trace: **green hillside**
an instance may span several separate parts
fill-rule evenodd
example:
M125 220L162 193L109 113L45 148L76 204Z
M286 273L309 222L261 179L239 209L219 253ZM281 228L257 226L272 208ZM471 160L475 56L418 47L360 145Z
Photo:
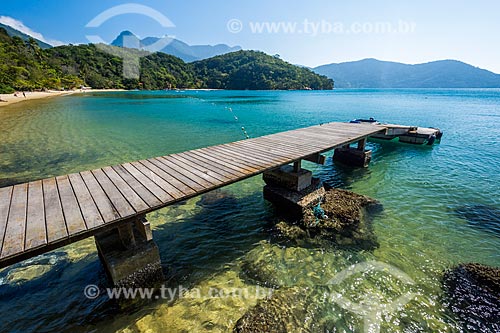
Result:
M27 42L17 36L10 37L5 29L0 28L0 93L10 93L16 90L53 89L63 87L69 88L78 86L84 83L82 79L77 75L63 74L61 69L50 64L47 50L42 50L34 39L30 38Z
M53 46L48 44L30 36L26 34L7 25L0 23L0 28L1 28L5 29L8 35L12 37L16 36L20 38L25 41L29 41L30 39L34 39L41 48L44 49L50 48Z
M34 39L25 41L18 37L10 37L5 29L0 28L0 93L10 93L16 90L59 89L74 89L83 85L98 88L146 89L150 90L182 88L249 89L332 89L332 81L307 69L295 66L261 52L249 51L240 51L192 63L186 63L181 59L161 52L152 54L145 51L102 45L66 45L42 50ZM138 79L126 79L123 75L124 59L140 58L140 75Z
M306 68L299 67L288 63L275 56L274 57L258 51L238 51L191 63L195 73L203 82L204 87L218 89L230 89L239 90L243 89L260 90L269 90L312 89L316 90L327 89L333 89L333 81L324 76L319 75Z

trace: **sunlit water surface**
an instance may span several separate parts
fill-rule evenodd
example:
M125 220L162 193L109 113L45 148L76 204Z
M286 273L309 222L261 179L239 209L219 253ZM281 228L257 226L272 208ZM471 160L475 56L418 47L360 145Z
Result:
M97 284L101 289L109 286L91 238L0 271L0 331L37 332L69 331L74 332L228 332L245 312L256 303L257 283L242 271L242 263L256 263L272 276L272 283L285 288L304 288L315 316L303 326L317 332L363 332L364 318L332 301L321 299L319 289L325 288L355 302L362 302L365 294L376 295L381 302L387 302L401 294L410 293L414 296L409 303L382 317L381 332L459 332L457 321L446 309L441 283L443 271L461 262L477 262L500 267L500 225L476 223L487 214L499 221L500 147L500 90L336 90L332 92L250 92L212 91L92 93L17 104L0 108L0 186L89 169L243 139L243 126L251 137L332 121L345 121L359 117L372 117L390 123L438 127L445 132L442 142L433 148L389 143L369 143L374 157L369 168L353 170L329 162L324 166L305 164L326 184L351 190L378 199L384 206L383 212L374 217L373 225L380 247L373 251L346 249L284 246L272 240L268 227L277 220L273 207L262 199L263 180L256 177L223 188L216 196L200 197L148 214L170 288L181 287L190 291L182 298L152 300L139 305L123 308L103 295L91 301L82 292L87 284ZM348 266L369 260L388 264L404 272L414 283L402 283L386 272L354 275L337 286L328 286L329 281ZM249 288L250 297L197 297L196 292L207 293L212 288L235 288Z

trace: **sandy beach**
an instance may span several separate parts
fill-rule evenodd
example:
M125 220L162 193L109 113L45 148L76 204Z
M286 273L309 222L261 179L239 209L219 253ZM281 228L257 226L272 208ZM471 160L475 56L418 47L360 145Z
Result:
M77 89L79 90L63 91L59 91L53 90L45 92L26 92L24 97L22 92L18 92L16 97L15 94L0 94L0 107L12 104L29 100L41 99L45 98L61 96L69 95L78 93L97 92L124 91L121 89L93 89L83 90Z

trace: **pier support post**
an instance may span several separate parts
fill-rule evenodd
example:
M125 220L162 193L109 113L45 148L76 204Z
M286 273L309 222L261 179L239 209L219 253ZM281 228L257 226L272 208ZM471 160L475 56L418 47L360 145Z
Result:
M303 215L304 209L316 204L322 200L325 193L324 189L321 185L319 179L312 177L312 172L302 168L300 160L291 165L287 165L263 173L263 178L266 184L263 191L264 198L274 204L284 213L289 216L298 217Z
M367 138L363 138L357 142L357 147L353 148L348 145L344 146L340 148L336 148L334 154L333 159L347 165L357 167L368 167L371 160L372 150L365 150L366 142Z
M96 235L95 240L99 256L108 276L114 285L118 286L137 287L153 286L164 280L160 259L159 250L156 244L152 239L152 235L150 226L144 215L123 222L116 228Z

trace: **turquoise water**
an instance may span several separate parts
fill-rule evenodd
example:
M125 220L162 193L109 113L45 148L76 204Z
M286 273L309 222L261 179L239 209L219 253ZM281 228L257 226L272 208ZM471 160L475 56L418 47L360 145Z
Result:
M472 261L500 267L500 226L489 223L477 225L477 219L499 221L500 147L500 90L371 90L365 89L322 92L281 92L213 91L92 93L16 104L0 108L0 186L243 139L242 125L251 137L332 121L344 121L360 117L372 117L388 123L438 127L445 131L442 142L433 148L389 143L369 143L373 157L370 168L353 170L328 162L326 166L306 165L327 184L370 196L383 202L384 212L374 217L373 225L380 247L373 251L350 249L284 247L272 241L267 229L276 219L274 209L261 198L262 180L257 177L226 187L214 197L196 198L149 215L170 286L182 285L190 290L235 287L255 288L256 282L246 276L242 269L243 263L257 263L272 275L281 288L324 285L337 273L352 264L369 260L384 262L400 269L416 283L410 287L416 297L396 313L384 317L382 332L459 332L456 320L444 307L440 280L444 270L458 263ZM1 331L196 332L227 332L256 300L237 298L156 300L131 308L123 309L103 296L91 301L84 297L83 290L87 284L108 285L92 240L84 240L32 261L0 271ZM314 317L312 331L363 332L363 318L332 303ZM366 290L386 295L409 290L385 276L374 275L371 279L359 275L338 288L351 300L360 300Z

